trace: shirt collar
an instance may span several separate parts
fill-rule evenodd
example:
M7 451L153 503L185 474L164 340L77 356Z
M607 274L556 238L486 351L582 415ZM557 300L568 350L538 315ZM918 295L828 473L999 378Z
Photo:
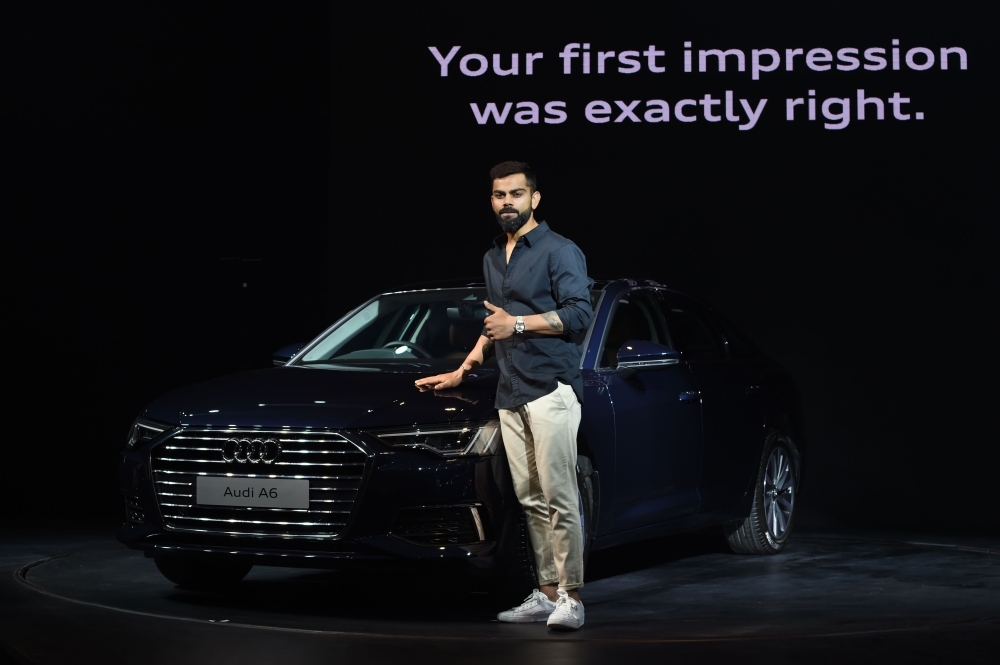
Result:
M549 227L546 221L540 221L538 226L521 237L529 247L539 240L549 231ZM496 237L494 240L495 245L499 248L505 247L507 240L507 236L505 233Z

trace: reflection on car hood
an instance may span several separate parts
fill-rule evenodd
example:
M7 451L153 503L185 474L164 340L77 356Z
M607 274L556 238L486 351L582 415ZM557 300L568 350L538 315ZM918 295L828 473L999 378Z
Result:
M447 370L443 367L408 367L408 372L397 366L388 371L375 367L311 367L289 366L234 374L173 391L151 403L143 413L145 417L171 424L222 427L362 428L487 419L495 417L494 403L497 383L496 370L483 367L456 390L421 392L414 387L415 379Z

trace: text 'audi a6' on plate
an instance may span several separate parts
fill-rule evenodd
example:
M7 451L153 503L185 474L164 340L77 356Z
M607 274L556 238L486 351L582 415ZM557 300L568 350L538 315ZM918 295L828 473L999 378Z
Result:
M493 581L495 588L519 599L537 584L523 516L513 491L494 404L498 378L496 359L489 360L454 390L418 392L414 379L456 369L477 341L485 316L485 287L479 283L453 283L434 288L384 293L359 306L308 344L284 350L273 368L236 374L171 392L150 404L136 420L120 460L119 480L126 516L118 538L129 547L143 550L171 582L190 587L219 586L241 580L253 565L332 567L429 562L458 564ZM745 340L727 321L690 297L652 282L623 279L596 283L592 296L596 316L580 343L585 396L578 445L578 473L586 550L720 524L733 550L745 553L780 552L789 537L798 487L802 438L797 393L788 375Z

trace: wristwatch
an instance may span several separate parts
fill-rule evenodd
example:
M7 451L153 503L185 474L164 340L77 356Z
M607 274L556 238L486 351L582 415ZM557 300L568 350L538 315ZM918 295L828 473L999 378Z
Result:
M524 332L525 328L525 324L522 316L516 316L516 321L514 325L514 332L519 334Z

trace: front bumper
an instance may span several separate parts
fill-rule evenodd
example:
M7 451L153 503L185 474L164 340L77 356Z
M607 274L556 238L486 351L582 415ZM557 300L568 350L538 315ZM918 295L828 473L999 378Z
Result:
M178 433L174 430L146 444L122 453L119 465L119 484L125 507L125 517L117 538L128 547L144 551L147 556L170 556L222 554L248 558L261 565L320 567L337 567L351 564L465 562L474 569L491 569L506 550L512 517L519 515L520 509L514 494L503 448L491 457L443 458L425 450L391 449L372 437L355 433L349 435L369 453L368 465L348 522L341 532L333 536L296 533L253 535L187 530L165 520L155 489L153 450ZM413 536L413 529L401 529L401 520L420 511L442 510L475 510L478 534L469 538L467 529L460 542Z

